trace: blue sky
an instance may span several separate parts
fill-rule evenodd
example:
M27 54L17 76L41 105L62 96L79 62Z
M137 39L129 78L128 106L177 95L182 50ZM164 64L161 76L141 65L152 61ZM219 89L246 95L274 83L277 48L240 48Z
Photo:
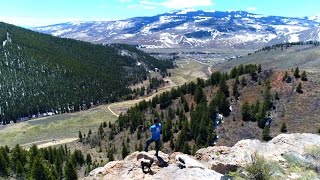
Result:
M320 15L320 0L0 0L0 21L2 21L22 26L37 26L53 24L64 22L77 21L82 21L113 20L122 19L139 16L150 16L171 11L188 8L208 10L224 11L231 10L241 10L248 11L253 13L269 15L276 15L292 17L299 17Z

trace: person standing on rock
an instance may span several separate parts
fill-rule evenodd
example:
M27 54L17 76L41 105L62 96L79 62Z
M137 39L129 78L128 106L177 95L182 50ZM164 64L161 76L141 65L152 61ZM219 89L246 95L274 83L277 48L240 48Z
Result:
M156 148L156 154L154 155L158 156L158 152L160 148L160 134L162 134L162 126L160 122L159 123L159 119L160 118L156 117L154 119L154 123L151 127L150 125L150 130L152 134L151 138L149 138L146 142L144 146L144 151L147 152L148 152L148 148L150 144L150 143L155 142Z

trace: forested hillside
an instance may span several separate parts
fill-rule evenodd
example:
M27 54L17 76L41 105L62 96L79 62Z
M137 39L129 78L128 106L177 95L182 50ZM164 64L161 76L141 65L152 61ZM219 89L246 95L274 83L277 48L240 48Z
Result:
M100 125L97 134L79 132L80 141L85 145L90 145L91 149L97 147L99 152L105 151L109 160L124 158L128 153L136 150L141 151L144 143L149 136L149 132L148 128L152 123L152 119L156 116L160 118L163 126L162 131L162 151L168 153L178 151L188 154L193 154L200 148L215 145L218 139L218 127L222 122L221 116L228 117L233 116L230 107L234 105L246 92L240 93L249 83L255 86L259 86L263 87L263 95L261 95L261 102L255 107L256 111L254 116L257 116L256 124L254 129L263 129L267 120L267 116L274 99L270 91L268 77L264 77L260 66L250 64L236 67L229 73L214 72L208 80L198 78L196 82L191 82L155 96L149 101L142 101L131 108L124 114L120 114L118 121L114 124L108 124L104 123ZM245 99L240 100L243 104ZM240 103L236 106L239 108ZM237 117L241 117L240 113Z
M49 112L56 113L60 113L76 111L89 108L93 104L97 104L116 101L120 99L125 99L131 92L128 86L146 79L150 69L157 68L164 72L173 66L172 62L161 61L150 56L132 47L125 45L114 45L110 46L102 45L95 45L85 42L68 39L64 39L42 34L4 23L0 23L0 59L0 120L5 124L12 120L15 121L20 118Z

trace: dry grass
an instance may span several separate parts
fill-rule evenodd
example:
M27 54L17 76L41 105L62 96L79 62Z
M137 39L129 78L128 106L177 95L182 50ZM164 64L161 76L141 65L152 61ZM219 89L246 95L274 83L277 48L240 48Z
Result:
M0 145L6 145L13 146L16 144L23 144L30 143L38 141L49 141L54 139L77 138L80 129L83 133L87 133L91 128L93 132L98 128L99 124L106 121L107 122L111 121L114 122L117 118L109 112L106 105L103 105L88 110L74 113L64 114L41 118L15 124L5 125L0 132L0 136L1 140Z

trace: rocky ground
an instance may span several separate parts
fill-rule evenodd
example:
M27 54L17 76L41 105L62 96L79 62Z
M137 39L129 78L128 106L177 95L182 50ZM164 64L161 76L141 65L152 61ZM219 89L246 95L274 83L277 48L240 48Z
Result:
M220 146L209 147L198 150L195 156L191 156L177 152L170 155L159 152L159 157L154 156L155 151L145 152L135 152L128 156L123 160L110 162L104 166L93 170L86 179L178 179L226 179L230 178L241 179L253 178L251 173L246 171L248 165L252 164L253 160L256 156L262 157L267 165L269 170L267 176L272 179L320 179L320 136L315 134L297 134L281 134L276 137L267 143L256 140L244 140L240 141L232 147ZM150 171L142 171L141 162L147 164L153 161Z

